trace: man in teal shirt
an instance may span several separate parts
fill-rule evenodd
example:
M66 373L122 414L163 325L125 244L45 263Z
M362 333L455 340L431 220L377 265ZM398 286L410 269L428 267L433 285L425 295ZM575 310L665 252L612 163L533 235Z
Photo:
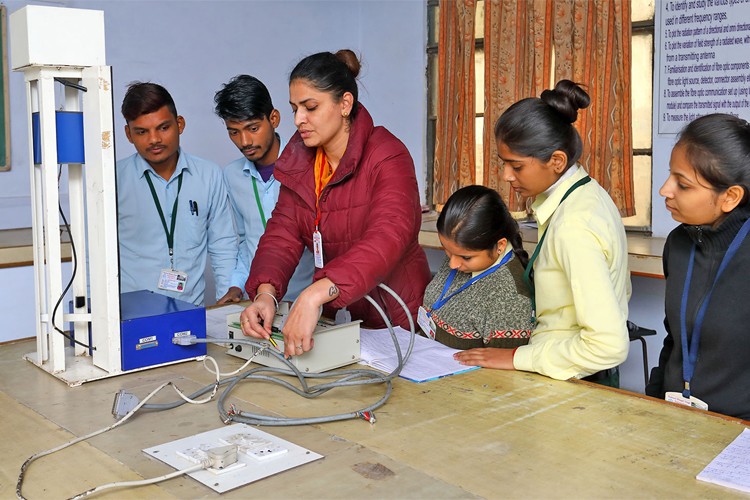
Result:
M280 154L283 145L275 129L279 126L280 118L278 110L274 109L270 95L265 85L257 78L247 75L238 75L217 92L214 99L216 114L224 120L229 137L245 157L234 161L225 167L224 176L232 205L240 241L236 267L232 275L230 288L226 295L220 299L218 303L237 302L243 298L245 283L249 275L250 266L267 221L270 217L279 196L280 184L273 176L274 165ZM285 300L295 300L301 291L311 284L314 267L312 254L306 249L290 281Z
M231 212L221 170L216 164L188 154L180 148L179 137L185 126L184 118L178 115L173 99L164 87L151 83L135 83L129 86L121 108L126 121L125 132L138 153L117 162L118 224L121 292L149 290L203 306L205 287L204 272L210 255L218 298L226 293L237 255L237 238L232 227Z

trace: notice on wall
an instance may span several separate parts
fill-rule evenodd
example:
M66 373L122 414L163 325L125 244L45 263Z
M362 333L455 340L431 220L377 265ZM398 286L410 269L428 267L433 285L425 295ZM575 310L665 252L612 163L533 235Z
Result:
M659 25L661 45L656 51L659 55L658 134L677 134L685 124L700 116L712 113L726 113L750 119L750 0L664 0L656 6L661 9L661 21Z

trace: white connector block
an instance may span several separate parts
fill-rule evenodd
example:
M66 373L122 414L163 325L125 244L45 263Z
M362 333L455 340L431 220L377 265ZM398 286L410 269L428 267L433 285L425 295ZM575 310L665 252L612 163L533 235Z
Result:
M299 371L306 373L319 373L355 363L360 360L360 321L337 324L322 317L318 322L313 333L315 348L299 356L294 356L289 360ZM252 361L261 365L278 368L288 369L287 365L281 360L267 351L262 351ZM244 359L249 359L260 351L252 346L238 343L230 346L227 353ZM227 326L230 338L245 338L240 327L240 313L227 315ZM284 348L283 336L279 333L283 327L287 316L277 313L273 322L274 331L273 336L282 352Z
M239 433L221 439L222 442L233 445L242 453L256 460L266 460L280 456L288 452L288 449L273 442L273 441L247 433Z
M193 447L182 450L176 451L177 455L195 464L200 464L209 459L208 453L208 449L214 447L215 445L204 443L196 447Z
M208 450L208 455L213 468L223 469L236 463L238 459L238 447L235 445L226 445Z
M214 442L216 443L203 443L197 446L181 450L176 451L176 455L194 464L202 464L209 463L212 465L205 469L214 474L224 474L246 466L246 463L238 461L238 449L236 445L226 445L222 443Z
M237 462L222 469L213 467L189 474L189 476L215 491L221 493L278 473L322 458L319 454L245 424L233 424L143 450L147 455L162 461L179 470L187 468L192 464L203 464L206 457L214 463L232 455L231 451L216 455L223 446L232 445L236 449L243 445L250 454L241 450L236 454ZM209 458L209 450L214 450L214 459Z

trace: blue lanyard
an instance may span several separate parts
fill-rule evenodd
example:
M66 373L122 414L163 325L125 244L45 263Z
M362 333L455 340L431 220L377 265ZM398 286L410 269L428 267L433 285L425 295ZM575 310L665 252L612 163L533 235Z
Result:
M681 343L683 358L683 378L684 382L683 397L690 398L690 384L697 360L702 325L706 310L716 285L722 273L738 250L750 229L750 218L743 225L729 246L719 267L713 282L700 307L696 316L689 345L686 322L688 294L692 276L696 249L697 245L693 244L682 294L680 315Z
M493 273L509 261L513 254L512 250L497 264L491 267L480 274L472 278L455 291L446 297L445 295L454 280L457 273L456 269L451 270L439 298L432 306L430 313L439 309L448 302L451 298L460 293L484 277Z

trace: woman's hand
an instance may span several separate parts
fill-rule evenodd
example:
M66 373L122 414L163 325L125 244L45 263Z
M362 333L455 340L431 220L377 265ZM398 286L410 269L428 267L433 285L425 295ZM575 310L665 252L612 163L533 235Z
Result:
M510 370L514 370L513 359L514 349L490 348L475 348L455 353L453 357L463 365L472 366L480 366L486 368Z
M240 316L240 323L243 334L247 336L258 338L268 339L271 334L271 330L276 311L276 303L272 297L275 296L275 290L273 286L268 284L264 284L259 286L254 302L243 311Z
M315 328L320 315L320 305L318 304L303 292L298 298L291 309L282 329L284 340L284 356L299 356L313 348L314 341L312 337Z
M313 333L316 327L322 305L336 298L339 293L338 288L326 277L309 286L303 291L295 302L284 324L282 331L284 338L284 356L298 356L312 349L314 344Z

